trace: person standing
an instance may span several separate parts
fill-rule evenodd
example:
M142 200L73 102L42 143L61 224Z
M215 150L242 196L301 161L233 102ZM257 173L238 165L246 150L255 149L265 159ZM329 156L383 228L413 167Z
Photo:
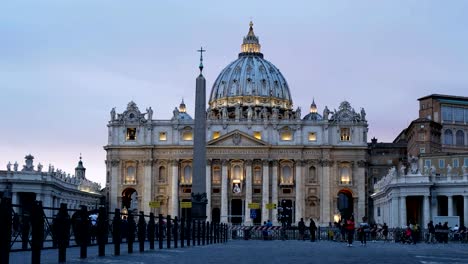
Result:
M387 242L388 240L388 234L389 232L388 227L386 223L384 223L384 225L382 227L382 231L384 238L384 242Z
M348 245L346 246L350 247L352 246L354 233L355 228L355 224L353 216L351 216L346 222L346 226L348 241Z
M369 225L367 222L367 217L362 217L362 221L359 226L358 233L360 239L361 245L361 246L365 246L367 241L367 234L369 231Z
M305 229L306 227L303 219L302 217L298 224L299 236L299 240L301 240L305 241Z
M435 243L435 229L432 219L428 224L427 226L429 235L427 242L430 243Z
M310 222L309 228L310 234L310 238L311 242L315 242L316 235L316 231L317 227L313 219L311 217Z

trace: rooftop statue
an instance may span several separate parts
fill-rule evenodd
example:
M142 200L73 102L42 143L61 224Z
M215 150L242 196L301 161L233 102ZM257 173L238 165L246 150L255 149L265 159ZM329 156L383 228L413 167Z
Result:
M116 114L115 107L113 108L112 109L110 113L111 117L111 121L114 121L116 116Z

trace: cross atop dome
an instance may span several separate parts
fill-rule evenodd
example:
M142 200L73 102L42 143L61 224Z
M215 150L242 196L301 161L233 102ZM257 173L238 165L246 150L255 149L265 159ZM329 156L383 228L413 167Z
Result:
M259 38L254 34L253 27L253 23L254 22L250 21L249 26L249 31L247 35L243 39L243 43L241 46L241 53L245 53L249 54L256 53L260 53L261 44L260 46L259 42Z

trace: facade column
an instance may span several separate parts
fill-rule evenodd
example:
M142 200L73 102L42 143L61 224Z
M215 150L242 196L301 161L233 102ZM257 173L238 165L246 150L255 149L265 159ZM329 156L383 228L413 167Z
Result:
M141 210L143 210L145 214L149 214L151 209L150 210L149 203L151 200L152 195L151 194L151 190L153 185L152 180L152 166L153 160L145 160L143 161L144 169L144 177L143 190L143 194L141 206Z
M295 170L296 174L295 183L295 223L299 223L300 219L303 218L303 212L304 204L305 200L303 196L303 180L302 169L303 163L301 160L297 160L295 166Z
M206 193L207 199L206 212L206 216L207 216L206 220L211 222L212 221L211 200L212 200L211 193L212 189L211 187L212 179L211 174L212 170L211 167L212 161L209 159L207 159L206 162Z
M244 217L244 225L250 225L252 224L252 220L250 217L250 210L248 207L249 204L252 203L252 160L246 160L245 163L245 167L246 175L245 179L246 179L245 192L245 196Z
M357 161L357 169L355 165L352 170L357 172L352 176L352 181L354 181L357 183L358 197L358 209L357 207L358 218L354 220L360 219L359 220L359 222L362 218L362 217L366 216L366 189L365 191L366 181L365 173L366 169L366 163L364 160L361 160Z
M468 195L465 195L464 198L463 214L464 218L464 225L467 226L468 226Z
M122 209L121 206L118 201L118 197L122 196L118 192L118 187L120 183L121 185L121 176L119 168L120 168L120 161L118 160L107 160L108 164L107 164L110 171L111 177L110 175L109 192L109 211L112 212L116 209ZM71 207L71 203L67 202L67 203L70 209Z
M431 215L433 219L436 216L438 216L438 203L437 194L436 196L433 192L432 194L431 201Z
M277 208L279 206L278 195L278 162L279 161L276 160L272 161L272 184L271 182L272 188L271 202L277 204ZM272 212L272 221L274 226L279 225L278 220L277 213L277 209L273 209Z
M448 216L453 216L453 197L450 195L448 195L447 198L447 204L448 212Z
M400 196L400 214L401 212L400 219L400 227L406 227L408 225L407 220L406 196Z
M266 208L267 203L269 203L269 161L267 160L263 160L263 167L262 188L262 203L261 208L262 216L261 221L262 223L268 220L269 220L269 212Z
M221 193L221 218L220 216L221 223L227 223L228 221L228 195L227 191L228 181L228 172L227 168L228 162L227 160L222 160L222 166Z
M19 205L19 196L17 192L12 190L12 204L15 205Z
M426 195L424 196L423 207L423 225L422 229L427 228L427 224L428 224L430 220L432 220L430 213L430 197Z
M320 163L322 171L320 181L322 186L320 194L320 202L321 208L320 219L319 223L322 224L328 224L330 221L331 212L330 189L330 171L332 164L333 166L333 161L329 160L321 160Z
M177 160L172 160L171 165L171 194L169 208L168 213L170 213L171 217L174 217L179 215L179 185L179 161Z

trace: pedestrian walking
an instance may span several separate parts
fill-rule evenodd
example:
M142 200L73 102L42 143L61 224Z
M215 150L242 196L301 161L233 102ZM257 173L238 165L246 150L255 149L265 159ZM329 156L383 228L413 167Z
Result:
M353 240L355 227L355 224L353 216L351 216L346 222L346 227L348 239L348 243L347 245L348 247L352 247Z
M299 240L301 240L305 241L305 231L306 227L303 219L302 217L298 224L299 236Z
M388 240L388 236L389 232L388 227L386 223L384 223L382 227L382 233L384 237L384 242L387 242Z
M310 240L311 242L315 242L316 234L317 227L313 219L311 217L310 222L309 228L310 234Z
M365 246L367 241L367 234L369 231L369 225L367 222L367 217L362 217L362 221L359 226L358 233L361 244L361 246Z

